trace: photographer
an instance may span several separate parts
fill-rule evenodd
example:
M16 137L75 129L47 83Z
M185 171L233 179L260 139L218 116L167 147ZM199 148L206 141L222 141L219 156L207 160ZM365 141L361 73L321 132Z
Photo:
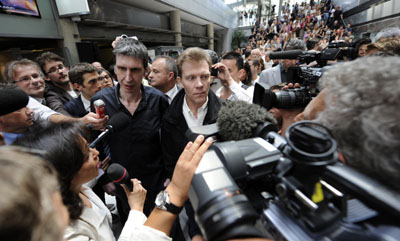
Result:
M329 128L338 143L338 148L342 155L343 161L347 164L398 192L400 191L400 179L398 173L400 169L400 154L398 150L400 143L400 127L398 123L400 119L399 109L400 105L400 81L398 77L400 73L400 57L368 57L349 62L335 65L325 73L319 82L324 89L316 98L312 100L301 115L296 120L303 119L310 120L314 119Z

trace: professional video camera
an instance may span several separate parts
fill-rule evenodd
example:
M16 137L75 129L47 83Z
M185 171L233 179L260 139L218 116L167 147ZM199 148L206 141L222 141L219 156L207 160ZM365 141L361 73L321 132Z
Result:
M259 137L236 141L214 143L204 155L195 173L189 193L189 198L196 213L196 218L207 240L223 240L250 237L259 237L263 235L255 227L256 220L261 220L265 231L276 240L325 240L398 240L400 236L400 196L390 191L378 183L337 161L336 143L327 129L316 123L303 121L296 123L289 127L286 133L286 140L273 131L269 132L264 139Z
M345 56L348 59L353 59L357 57L356 49L352 43L338 42L332 42L322 52L294 50L278 52L273 52L269 55L270 59L297 59L300 64L309 64L313 62L317 62L317 65L313 67L304 66L288 67L287 76L288 83L299 83L302 87L274 92L269 89L270 86L260 83L256 83L254 92L253 103L258 104L269 110L273 107L285 109L289 109L301 107L305 107L319 92L317 85L318 80L326 69L328 67L325 67L330 60L343 60Z

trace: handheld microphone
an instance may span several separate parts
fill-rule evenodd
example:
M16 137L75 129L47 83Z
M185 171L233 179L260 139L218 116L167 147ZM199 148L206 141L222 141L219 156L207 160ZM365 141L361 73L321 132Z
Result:
M101 133L89 146L91 148L95 148L95 146L107 136L111 133L119 131L125 128L129 124L130 120L129 116L122 112L120 112L111 117L106 127L106 130Z
M272 131L276 131L276 121L271 114L264 108L260 106L255 104L251 104L244 101L232 101L227 104L220 109L217 120L217 124L219 129L219 135L223 141L241 140L257 136L264 138L268 132Z
M114 163L110 165L107 170L107 175L109 176L113 183L119 184L123 184L127 186L130 192L131 191L132 193L133 188L133 184L130 179L129 174L125 168L119 164L115 163Z
M269 58L272 59L297 59L299 55L302 55L306 53L300 50L289 50L287 51L273 52L269 54Z

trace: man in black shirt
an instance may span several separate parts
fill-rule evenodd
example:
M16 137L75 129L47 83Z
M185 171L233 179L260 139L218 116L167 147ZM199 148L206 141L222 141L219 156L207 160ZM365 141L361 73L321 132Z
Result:
M103 89L94 96L91 101L91 105L92 111L94 111L93 102L99 99L103 100L105 104L106 112L110 117L120 112L126 113L130 118L129 126L124 129L111 135L105 142L107 149L109 148L112 163L118 163L126 168L131 178L136 178L140 180L147 191L147 196L144 208L144 212L147 216L154 206L154 201L157 193L163 189L163 185L165 178L163 162L161 157L160 130L161 120L164 113L168 106L168 101L164 94L157 89L141 85L146 71L148 56L146 47L140 41L130 38L125 38L118 41L113 52L116 59L116 63L114 68L119 84L113 87ZM123 222L126 220L130 209L123 189L118 185L116 189L118 210Z

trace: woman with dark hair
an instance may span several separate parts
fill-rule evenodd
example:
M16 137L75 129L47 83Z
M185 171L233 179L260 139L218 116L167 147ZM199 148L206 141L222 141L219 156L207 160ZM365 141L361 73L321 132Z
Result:
M89 147L85 138L86 134L78 123L64 123L49 125L45 127L39 127L26 134L16 141L14 144L45 151L41 156L46 160L52 163L57 171L61 188L61 192L64 203L67 207L70 215L70 223L63 237L68 240L90 240L103 241L115 240L113 233L111 229L112 220L110 212L101 200L95 194L90 188L84 185L86 183L97 177L100 164L97 150ZM139 212L130 212L139 219L146 220L142 211L146 194L146 190L141 186L139 180L133 179L134 184L134 188L133 192L127 192L129 202L132 210L135 210Z

